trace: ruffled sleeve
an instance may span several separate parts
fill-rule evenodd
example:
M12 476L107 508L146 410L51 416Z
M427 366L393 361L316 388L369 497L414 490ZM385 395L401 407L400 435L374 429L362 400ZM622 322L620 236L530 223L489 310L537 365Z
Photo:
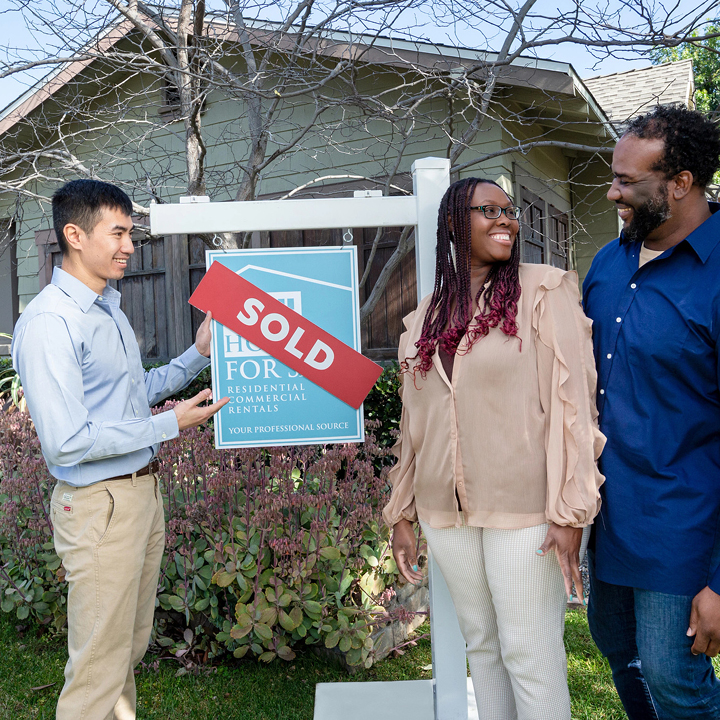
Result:
M599 488L605 480L596 465L605 443L605 436L598 430L595 396L597 380L591 337L591 323L581 309L576 273L552 269L541 280L534 299L532 321L536 339L541 402L547 418L546 426L547 488L546 516L548 521L559 525L584 526L592 523L600 508Z
M412 522L417 522L417 516L415 506L414 483L416 458L409 432L409 424L405 404L403 401L400 425L400 433L398 439L393 448L393 452L398 460L388 475L388 479L393 488L390 499L383 511L383 517L387 525L391 528L401 519L406 519ZM403 319L406 330L402 335L399 342L398 356L401 363L405 359L408 341L414 317L417 310ZM407 374L402 374L399 394L402 401Z

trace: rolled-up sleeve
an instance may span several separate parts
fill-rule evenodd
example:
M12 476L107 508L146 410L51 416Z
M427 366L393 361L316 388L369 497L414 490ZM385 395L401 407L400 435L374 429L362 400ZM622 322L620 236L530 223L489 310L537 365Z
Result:
M598 428L595 396L597 381L591 338L591 322L584 314L580 304L576 273L552 269L544 278L536 293L533 309L533 326L536 332L537 359L541 401L546 417L547 494L546 513L547 520L560 525L585 526L592 523L600 508L600 486L605 481L596 464L605 443L605 438Z
M25 398L47 460L54 465L67 467L94 460L127 454L175 437L179 432L176 416L172 411L146 417L115 421L94 422L83 403L84 399L81 350L75 347L63 317L50 313L42 313L31 319L18 330L13 340L13 361L22 381Z

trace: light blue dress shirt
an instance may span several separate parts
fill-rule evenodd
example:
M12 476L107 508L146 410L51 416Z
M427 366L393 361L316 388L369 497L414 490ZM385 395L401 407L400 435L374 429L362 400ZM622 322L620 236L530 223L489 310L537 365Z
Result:
M11 350L14 366L20 376L29 411L35 424L49 471L56 478L74 486L86 486L114 476L129 474L142 468L155 456L160 442L176 437L179 431L175 414L171 411L152 415L149 408L185 387L210 362L193 346L166 366L144 372L135 334L120 307L120 293L108 286L101 297L73 276L56 267L50 284L29 303L15 327Z

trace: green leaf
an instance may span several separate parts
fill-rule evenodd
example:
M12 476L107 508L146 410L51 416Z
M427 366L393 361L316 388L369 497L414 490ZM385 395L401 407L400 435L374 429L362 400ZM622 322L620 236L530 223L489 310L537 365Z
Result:
M238 573L235 579L242 592L245 592L250 588L243 574Z
M171 595L168 602L172 608L178 612L184 610L185 606L184 600L175 595Z
M318 586L315 582L308 585L305 585L303 589L302 594L306 599L311 599L317 594L318 590Z
M22 605L17 608L17 615L18 619L23 620L27 619L29 615L29 607L26 605Z
M341 583L340 581L339 592L342 597L346 592L352 583L353 579L352 575L346 571L343 576Z
M289 605L292 600L292 597L289 593L285 593L281 595L281 596L278 600L278 605L281 607L286 607Z
M291 617L284 610L280 610L279 615L279 623L286 631L291 632L295 629L296 626Z
M295 659L296 655L293 651L289 646L281 646L277 651L277 655L282 659L288 661Z
M310 615L320 616L322 612L322 608L319 602L310 600L306 600L303 604L306 612Z
M273 607L264 609L260 615L259 622L265 624L271 626L275 624L277 620L277 610Z
M227 587L235 580L236 574L235 572L231 573L227 572L225 569L221 569L214 574L212 578L212 582L220 587Z
M336 646L340 640L340 633L337 629L327 635L324 642L326 648L332 648Z
M3 612L10 613L14 609L15 605L13 601L9 598L4 598L0 606Z
M275 652L269 652L269 651L261 654L258 659L263 662L268 663L272 661L276 656Z
M347 653L351 648L352 642L351 644L351 639L347 636L343 636L339 642L339 647L340 651Z
M245 656L250 648L250 645L244 645L237 648L233 651L234 658L241 658Z
M236 618L237 620L237 624L243 627L252 625L252 620L250 616L247 612L241 612L237 614Z
M194 606L194 611L200 612L204 611L208 607L210 603L210 599L207 597L199 599Z
M235 625L231 630L230 635L233 639L237 640L242 638L249 634L252 629L252 625L248 625L243 627L239 625Z
M300 626L303 620L303 613L300 607L294 606L290 613L290 617L293 622L295 627Z
M321 549L319 554L324 558L331 560L338 560L341 558L341 554L338 548L332 546L328 546Z
M385 573L390 574L397 574L399 571L394 557L390 554L383 562L383 569Z
M256 624L253 628L255 632L258 636L264 640L268 641L272 639L273 635L273 631L268 625L264 624Z

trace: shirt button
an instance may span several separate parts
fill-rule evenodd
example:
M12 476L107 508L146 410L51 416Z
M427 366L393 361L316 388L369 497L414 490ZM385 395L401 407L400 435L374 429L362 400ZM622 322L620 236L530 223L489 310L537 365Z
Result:
M635 283L632 283L630 287L633 289L637 289L635 288L637 287Z
M617 317L616 320L617 323L621 323L622 319L621 317Z
M163 440L164 439L166 438L166 434L164 432L162 435Z
M600 389L600 391L599 391L601 395L604 395L605 394L605 390L604 389Z
M463 482L462 481L458 481L458 486L462 486L463 484Z
M611 359L612 358L612 354L610 353L607 354L607 359Z

